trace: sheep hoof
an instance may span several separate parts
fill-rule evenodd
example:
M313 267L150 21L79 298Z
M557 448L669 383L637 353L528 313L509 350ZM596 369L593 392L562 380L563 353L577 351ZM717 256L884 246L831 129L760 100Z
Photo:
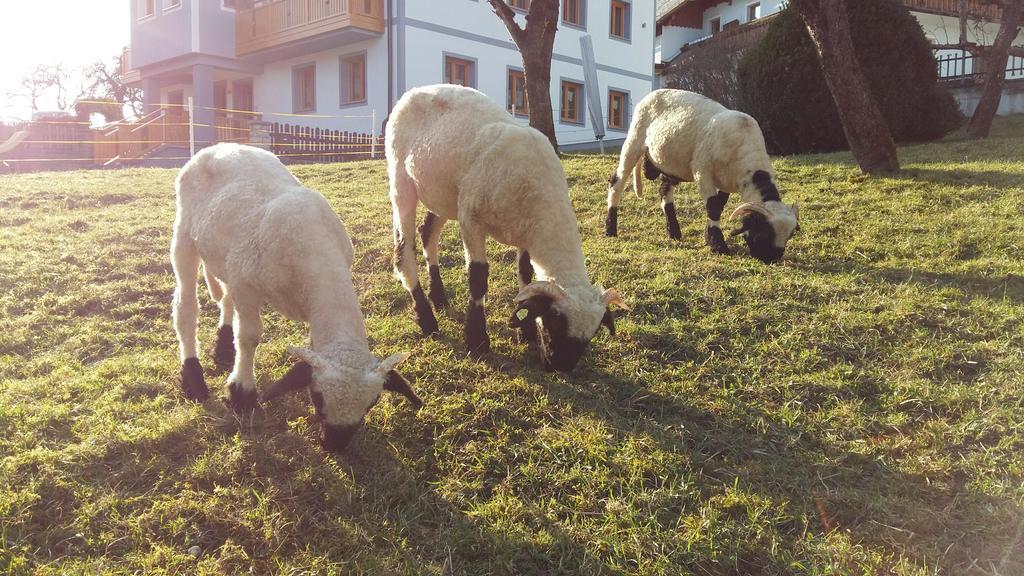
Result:
M257 407L258 401L258 397L255 388L248 389L235 382L230 382L227 387L229 395L226 400L229 406L237 413L248 413L252 411Z
M489 353L490 351L490 345L489 338L485 335L482 340L474 341L467 340L466 345L468 349L470 356L475 357L480 357Z
M666 218L666 229L669 236L672 240L681 240L681 231L679 226L675 209L674 203L670 202L665 204L663 208Z
M209 391L204 378L202 368L197 358L192 357L185 360L181 369L181 388L186 399L199 402L205 401L209 395Z
M732 253L725 240L722 230L717 227L709 226L706 230L706 241L712 252L717 254L728 255Z
M430 301L433 303L434 307L440 309L448 307L449 301L447 295L442 291L436 292L432 290L429 295Z
M417 284L412 292L416 320L422 332L423 336L429 336L436 335L440 333L437 321L430 304L425 296L421 286Z
M429 269L430 282L429 287L429 299L436 308L444 308L448 306L449 302L446 294L444 290L443 283L440 275L439 266L431 265Z
M471 356L480 356L489 353L490 349L490 342L489 337L485 330L474 329L472 326L467 326L464 336L466 346Z
M217 334L217 338L214 350L214 363L220 369L225 370L231 368L234 362L235 351L232 326L228 325L223 325L218 328Z
M608 210L605 224L606 228L605 233L607 237L617 237L618 207L610 207Z

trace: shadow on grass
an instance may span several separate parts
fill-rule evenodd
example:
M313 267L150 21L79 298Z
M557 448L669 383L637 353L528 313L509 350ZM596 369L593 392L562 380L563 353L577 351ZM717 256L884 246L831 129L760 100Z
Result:
M892 560L909 556L917 566L943 567L956 574L1024 573L1024 556L1018 531L1024 523L1024 508L1012 499L987 495L967 486L971 479L955 475L947 478L901 472L879 457L844 450L810 430L787 424L756 405L739 403L719 414L689 405L682 399L652 392L646 383L601 373L601 391L590 395L571 383L536 379L554 398L609 422L615 431L613 442L621 442L638 430L652 438L667 452L685 452L699 471L704 494L735 485L789 505L788 515L794 520L778 529L790 543L806 538L808 532L820 535L830 531L825 525L876 551L885 550ZM734 556L721 558L722 563L709 569L706 562L690 568L709 573L790 573L789 561L753 543L738 542ZM868 445L904 433L898 430L884 430L866 439ZM857 572L852 565L840 569Z
M1024 186L1024 177L1019 173L988 170L989 171L953 167L945 168L936 167L920 168L913 165L890 178L897 180L907 180L941 185L984 186L1001 189ZM1019 158L991 158L995 161L999 160L1007 162L1020 162ZM919 164L923 166L930 166L927 164Z
M930 289L946 287L961 291L967 298L985 298L995 300L1021 301L1024 297L1024 278L1015 274L996 275L990 276L973 273L939 272L907 268L879 267L867 265L850 260L831 260L827 262L815 261L794 265L813 273L836 274L854 274L867 277L877 281L894 285L911 283Z

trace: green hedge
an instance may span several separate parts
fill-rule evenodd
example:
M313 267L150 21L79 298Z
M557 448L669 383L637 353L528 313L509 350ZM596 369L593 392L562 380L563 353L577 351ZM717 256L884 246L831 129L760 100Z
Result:
M738 67L740 108L758 119L771 152L785 154L845 149L847 145L835 105L823 76L814 46L802 21L794 9L786 8L770 25L763 40L744 55ZM854 48L870 86L897 142L927 141L937 139L961 125L963 118L952 95L937 83L936 63L929 43L917 21L898 0L858 0L848 5Z

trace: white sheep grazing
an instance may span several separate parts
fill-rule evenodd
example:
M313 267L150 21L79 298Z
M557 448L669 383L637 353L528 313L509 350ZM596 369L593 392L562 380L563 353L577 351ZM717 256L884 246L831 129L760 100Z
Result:
M307 386L317 414L323 421L323 446L330 451L344 449L383 389L401 393L418 407L421 403L406 380L393 368L408 355L399 353L381 361L372 356L351 276L353 248L344 226L323 196L302 186L273 153L256 148L231 144L222 144L202 150L183 167L176 179L177 209L170 255L176 278L173 315L180 347L182 387L186 398L203 401L209 395L197 354L197 280L202 263L211 297L220 304L221 318L215 359L218 364L235 363L227 384L231 407L241 411L251 410L257 403L254 355L262 332L260 309L266 303L293 320L309 322L311 347L291 349L299 360L282 379L265 389L263 400ZM230 345L234 325L237 330L234 350Z
M730 254L720 226L721 215L730 193L740 193L743 202L729 218L741 217L741 225L731 235L743 234L753 256L766 263L781 260L786 243L798 227L798 211L796 205L786 205L781 201L761 131L756 121L748 115L728 109L716 102L698 94L680 90L663 89L652 92L637 104L616 172L610 177L606 236L617 236L618 207L629 170L634 172L634 188L638 196L642 193L642 177L653 180L661 176L660 193L669 236L678 240L681 235L675 212L673 188L680 181L695 181L705 204L708 220L705 240L715 253Z
M389 118L385 144L391 187L395 241L395 271L413 298L417 321L426 336L438 331L435 315L419 283L414 245L417 202L422 202L428 211L420 231L430 275L430 298L438 308L447 304L438 266L438 242L444 222L451 219L459 222L468 267L470 296L464 335L468 350L476 354L490 350L483 306L489 272L484 243L487 236L518 249L519 292L510 325L521 328L524 339L540 343L543 362L548 369L571 371L602 323L615 333L609 304L623 305L617 293L590 284L562 164L547 139L539 132L516 122L504 109L476 90L452 85L436 85L410 90L398 101ZM536 330L538 318L544 336L538 340ZM531 281L535 269L540 280Z

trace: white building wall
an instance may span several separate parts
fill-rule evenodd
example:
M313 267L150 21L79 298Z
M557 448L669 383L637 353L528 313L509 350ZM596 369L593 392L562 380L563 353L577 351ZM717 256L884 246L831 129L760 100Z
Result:
M374 127L372 116L376 110L376 132L380 133L381 125L387 113L387 43L381 38L343 46L330 50L266 64L262 75L254 76L253 85L255 110L263 113L262 120L370 134ZM365 104L341 105L340 57L366 51L366 88L367 100ZM316 110L300 116L293 116L293 68L315 62L316 72Z
M747 12L748 6L757 2L757 0L733 0L720 3L705 10L703 16L703 30L705 35L711 34L711 19L720 18L723 29L730 22L736 20L741 24L748 23ZM767 16L783 8L786 0L760 0L762 17Z
M507 107L508 68L522 69L522 60L504 26L486 2L471 0L433 0L429 2L406 2L398 23L403 26L404 64L398 75L396 99L404 89L444 82L444 55L448 54L473 60L476 64L476 87L501 105ZM602 102L601 118L607 126L608 88L627 92L630 96L629 108L651 91L654 81L652 54L655 28L653 0L633 0L631 6L629 42L610 37L610 0L586 0L585 29L560 24L554 45L551 75L551 93L557 137L561 146L595 141L593 127L586 106L586 95L581 100L583 122L579 124L560 122L561 79L583 83L584 76L581 61L580 36L590 34L593 40ZM606 139L623 138L626 132L607 129Z
M717 4L705 10L702 17L702 28L694 28L675 26L663 26L662 33L658 38L660 42L660 51L655 54L655 62L669 61L676 56L684 45L709 37L711 33L711 20L719 18L722 27L735 19L744 25L749 22L747 12L749 6L758 2L758 0L732 0ZM761 7L761 18L770 15L784 8L787 0L759 0Z

